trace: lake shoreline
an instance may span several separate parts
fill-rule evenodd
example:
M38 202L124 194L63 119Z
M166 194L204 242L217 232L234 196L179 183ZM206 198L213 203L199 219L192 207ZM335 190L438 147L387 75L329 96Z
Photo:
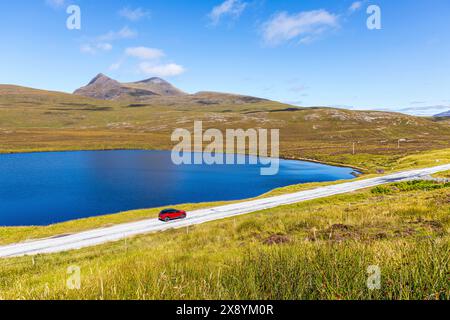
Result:
M149 219L156 218L159 208L147 208L139 210L134 210L123 212L115 212L96 217L76 219L64 222L56 223L46 226L30 226L0 227L0 245L4 245L36 239L48 238L60 235L86 231L95 228L103 228L122 223L134 222ZM450 163L449 149L439 151L429 152L419 156L414 156L410 159L403 161L403 165L395 167L394 173L401 170L410 170L416 168L422 168L426 166L435 165L435 160L431 161L428 159L441 159L440 163ZM325 183L309 183L278 188L256 198L261 198L312 189L317 187L335 184L339 182L329 182ZM235 203L239 201L229 201L227 202L206 202L194 204L185 203L181 206L189 210L195 210L215 206ZM39 152L55 152L51 150L41 151ZM365 177L374 175L365 173ZM74 150L77 151L94 151L92 150ZM10 152L10 154L20 152ZM75 151L73 150L63 150L66 151ZM30 152L21 152L24 153L32 153ZM132 148L136 150L139 148Z
M79 148L81 149L73 148L64 149L62 148L56 148L29 150L12 150L10 151L0 150L0 155L25 154L47 153L68 152L79 152L102 151L171 151L163 148L121 148L107 147L105 148ZM359 167L349 164L338 163L330 161L324 161L307 158L299 157L291 157L282 155L277 159L282 160L286 160L301 161L320 164L344 168L349 168L354 169L359 174L354 177L360 177L365 175L368 173L368 169ZM248 155L250 154L234 153L237 155Z
M120 224L137 222L156 218L160 210L172 206L169 205L161 207L161 206L122 211L114 212L96 216L81 218L54 223L46 225L29 225L7 226L0 226L0 247L14 243L21 243L29 241L51 239L51 238L83 232L98 228L106 228ZM352 179L336 181L296 184L274 189L257 196L238 200L189 203L174 205L172 207L182 207L190 211L194 210L211 208L215 206L235 204L240 202L260 199L295 192L314 189L314 188L352 181L357 178Z
M123 149L119 150L107 150L47 151L4 154L0 159L4 168L0 170L4 175L5 183L0 190L0 195L4 200L0 206L2 213L1 227L45 226L114 213L189 203L199 204L211 202L232 201L241 201L262 196L279 188L290 187L311 183L330 182L355 179L356 175L353 168L330 166L314 162L288 159L280 160L280 173L272 179L266 178L256 185L252 184L253 177L264 165L253 166L247 155L239 154L238 157L245 158L245 165L227 166L188 166L184 170L171 162L171 152L163 150ZM195 185L199 174L215 179L216 174L233 173L220 183L199 194ZM161 172L184 172L183 178L176 188L161 177ZM70 186L64 186L65 182L59 182L61 177L75 177L83 177L74 179ZM47 214L51 212L63 212L76 198L81 201L75 201L68 212L61 216ZM238 192L229 187L238 183L244 187ZM110 194L119 194L119 197L106 200ZM157 193L154 188L170 191ZM21 198L19 194L27 194L28 198ZM104 201L98 201L97 197L106 197ZM41 202L46 204L45 208L36 203ZM141 178L135 177L136 170ZM46 194L59 196L53 198ZM92 188L96 193L89 192ZM43 185L40 181L46 181Z
M359 174L349 167L340 167L298 160L267 158L272 164L277 163L277 173L271 177L266 176L259 178L267 164L263 156L257 161L252 161L256 156L240 154L235 155L239 159L229 166L226 162L213 165L206 163L180 166L173 162L173 154L167 150L127 150L97 151L32 152L8 154L0 157L0 172L4 178L4 183L0 189L0 212L0 225L5 226L25 226L38 225L42 226L115 212L189 203L197 203L221 201L239 201L259 196L278 188L318 182L329 182L354 179ZM202 189L199 181L211 183L207 189ZM192 153L187 157L197 157L199 153ZM224 152L219 158L228 156ZM257 175L258 183L254 184ZM49 211L56 214L48 215Z

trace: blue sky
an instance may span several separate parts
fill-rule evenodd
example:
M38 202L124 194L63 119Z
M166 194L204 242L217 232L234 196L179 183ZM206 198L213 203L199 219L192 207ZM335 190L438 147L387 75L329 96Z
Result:
M304 106L336 106L359 109L394 110L412 114L429 115L450 109L450 2L446 0L407 0L351 1L299 0L140 0L130 1L116 0L100 1L78 0L17 0L0 2L0 25L2 37L2 49L0 53L0 82L53 90L70 92L85 84L98 73L102 72L120 81L134 81L159 75L186 91L193 92L207 90L238 93L257 96ZM81 30L70 30L65 26L68 15L66 10L69 5L78 5L81 10ZM370 5L378 5L381 11L382 30L368 30L366 22L369 16L366 11Z

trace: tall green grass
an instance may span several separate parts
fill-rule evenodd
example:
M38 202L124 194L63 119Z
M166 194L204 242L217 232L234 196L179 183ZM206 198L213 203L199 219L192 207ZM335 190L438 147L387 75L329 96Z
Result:
M67 253L0 260L0 298L7 299L449 299L450 214L449 187L443 189L406 191L397 188L391 195L374 194L369 190L286 206L257 213L178 230L141 236L132 239ZM81 267L81 290L69 290L66 285L68 277L67 268L72 265ZM381 273L381 290L369 290L366 283L368 278L367 268L372 265L379 266Z

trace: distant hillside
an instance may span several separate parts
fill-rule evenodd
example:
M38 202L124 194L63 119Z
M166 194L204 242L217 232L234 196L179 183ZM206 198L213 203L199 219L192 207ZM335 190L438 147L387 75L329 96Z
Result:
M449 111L438 114L433 117L435 117L439 118L446 117L450 117L450 109Z
M6 108L11 107L15 107L15 108L24 106L35 107L51 105L54 106L60 103L71 103L78 104L89 103L94 104L97 100L93 98L79 96L67 93L54 91L50 91L31 88L13 85L0 85L0 107Z
M99 74L85 86L75 91L74 94L76 95L103 100L122 101L137 102L137 103L158 101L159 103L166 104L176 103L181 104L208 105L218 105L230 103L232 104L255 103L267 100L259 98L233 94L213 92L201 92L194 94L188 94L177 88L163 79L156 77L136 82L126 83L122 83L110 78L103 74Z
M120 83L119 82L108 77L103 74L98 74L95 78L91 80L87 86L81 88L76 90L73 94L103 100L135 100L139 101L143 100L148 99L159 94L150 90L142 88L128 86L128 85Z
M168 82L160 78L156 77L136 82L128 83L124 84L126 87L131 88L139 89L149 91L161 96L181 96L186 95L186 93L175 87Z
M99 89L118 88L122 97L116 100L106 100L65 93L48 91L9 85L0 85L0 152L57 150L126 149L169 149L174 146L170 136L176 128L192 128L195 121L203 121L205 129L216 128L222 131L231 128L245 129L254 128L280 129L280 155L289 158L305 158L352 165L374 169L383 166L394 158L426 150L450 148L450 122L445 118L417 117L393 112L357 111L322 107L302 108L267 100L252 97L212 92L202 92L195 94L179 94L164 96L145 89L126 88L131 91L123 91L123 87L114 80L105 78L100 75L90 83ZM148 99L132 100L134 90L143 90ZM113 93L105 93L109 97L114 97Z

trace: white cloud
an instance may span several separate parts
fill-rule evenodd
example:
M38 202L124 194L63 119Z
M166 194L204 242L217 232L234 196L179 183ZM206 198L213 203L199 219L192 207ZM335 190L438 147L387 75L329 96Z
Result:
M111 65L109 69L113 71L120 69L128 57L135 58L141 60L137 65L137 69L139 73L149 76L169 77L174 76L180 75L186 71L184 67L178 64L174 63L165 63L162 59L165 55L164 51L159 49L141 46L137 47L130 47L126 49L123 56L121 60Z
M294 14L290 14L286 12L281 12L276 14L269 20L263 24L263 36L266 43L270 45L277 45L299 38L299 43L308 43L316 39L320 34L329 29L339 27L339 19L338 15L333 14L323 9L319 10L307 11Z
M181 74L185 72L185 68L183 66L176 64L173 63L160 65L155 65L148 62L143 62L139 64L139 71L149 76L154 76L167 77L176 76Z
M355 1L357 2L353 2L351 6L349 7L349 11L352 13L357 11L361 9L362 7L362 1Z
M65 0L46 0L46 4L54 8L60 8L64 6L65 4Z
M95 54L96 52L95 48L89 44L83 44L82 46L81 44L80 51L83 53Z
M212 9L208 16L211 21L212 25L217 25L224 16L229 16L236 19L240 16L247 6L247 3L243 2L240 0L227 0Z
M124 27L117 31L110 31L104 34L86 41L86 43L82 44L80 49L82 53L95 54L102 51L105 52L110 51L114 48L111 42L119 40L135 38L137 36L137 32L133 30L128 27Z
M150 60L157 59L161 58L165 56L164 52L161 50L152 48L144 47L134 47L130 48L127 48L125 52L127 54L126 55L144 60Z
M98 45L97 43L97 48L104 51L108 51L112 50L113 47L112 46L110 43L99 43Z
M117 40L134 38L138 35L136 31L129 28L129 27L126 26L124 27L118 31L110 31L107 33L98 37L97 40L100 41L112 41Z
M411 106L403 108L397 109L397 111L405 113L420 115L434 115L450 110L450 105L427 105L423 106L417 106L411 107Z
M127 7L125 8L124 8L119 11L119 15L133 22L141 20L143 18L151 16L149 11L146 11L141 8L132 9Z
M80 50L82 53L93 54L97 54L97 53L102 51L105 52L110 51L114 48L113 47L110 43L90 43L92 44L86 43L88 44L83 44L81 45Z
M109 68L110 71L115 71L120 69L122 65L122 63L120 60L119 62L113 63Z

